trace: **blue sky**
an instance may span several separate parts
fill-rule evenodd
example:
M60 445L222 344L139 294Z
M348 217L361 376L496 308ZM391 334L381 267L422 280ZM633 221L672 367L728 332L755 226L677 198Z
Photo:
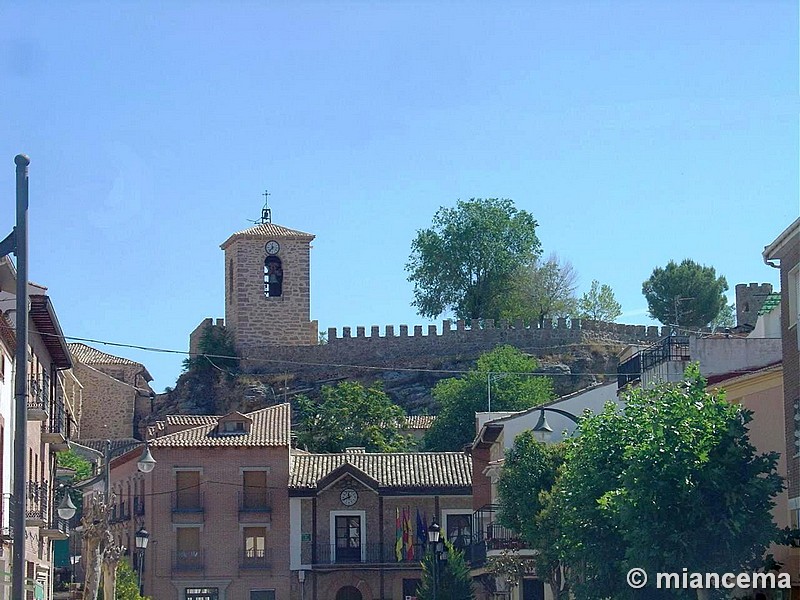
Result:
M0 145L1 231L13 227L14 155L22 151L31 157L31 279L48 286L66 335L185 351L189 333L205 316L223 317L223 262L219 244L258 217L268 188L275 222L317 234L312 253L312 315L322 327L427 323L415 315L404 268L415 231L429 225L436 208L473 197L509 197L537 218L544 251L571 260L580 276L580 293L595 279L612 285L630 323L649 323L640 285L654 267L687 257L715 267L730 282L777 282L777 272L762 264L760 251L798 216L798 10L796 2L597 2L123 2L107 3L5 2L0 10ZM174 383L182 357L97 346L147 364L159 390Z

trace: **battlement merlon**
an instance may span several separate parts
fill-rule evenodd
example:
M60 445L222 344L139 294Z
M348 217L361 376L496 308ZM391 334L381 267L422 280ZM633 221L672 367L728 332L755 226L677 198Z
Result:
M353 328L348 326L341 327L341 335L338 329L333 327L327 329L327 340L328 344L349 340L373 340L449 338L455 336L462 338L491 337L527 338L542 337L563 337L575 340L584 336L613 338L625 342L640 341L653 343L670 334L670 327L631 325L579 319L562 318L546 320L542 323L526 323L520 320L514 322L502 321L496 322L492 319L468 321L462 320L444 320L440 328L436 325L416 325L411 332L408 325L385 325L381 336L381 326L373 325L369 327L369 336L365 326L357 326L353 336Z

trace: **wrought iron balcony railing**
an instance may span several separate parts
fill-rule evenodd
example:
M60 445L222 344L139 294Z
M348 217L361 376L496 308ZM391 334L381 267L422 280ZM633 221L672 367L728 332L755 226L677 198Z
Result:
M313 562L320 565L343 565L359 563L364 564L389 564L394 563L419 564L426 550L425 544L413 544L411 551L401 551L399 560L393 543L382 544L376 543L369 543L356 547L338 547L334 544L318 544L315 548L315 556Z
M191 572L202 572L205 568L205 551L201 549L195 550L181 550L172 552L172 569L173 573Z
M269 549L252 549L243 551L240 558L240 568L245 569L269 569L272 565L272 551Z
M258 512L272 512L272 495L270 490L261 489L237 492L238 506L240 513Z
M43 525L48 515L49 493L48 485L46 481L40 483L32 481L27 483L26 500L26 520L31 525Z
M134 515L139 516L143 516L145 513L145 509L144 498L140 497L133 497L133 509Z
M204 506L204 494L200 492L187 493L183 492L172 492L172 513L203 513L205 509Z

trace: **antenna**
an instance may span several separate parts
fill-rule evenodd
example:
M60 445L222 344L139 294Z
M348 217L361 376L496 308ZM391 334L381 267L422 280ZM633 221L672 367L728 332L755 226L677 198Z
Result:
M272 223L271 210L268 205L268 198L270 194L266 189L263 195L265 198L265 204L262 210L261 219L261 224Z

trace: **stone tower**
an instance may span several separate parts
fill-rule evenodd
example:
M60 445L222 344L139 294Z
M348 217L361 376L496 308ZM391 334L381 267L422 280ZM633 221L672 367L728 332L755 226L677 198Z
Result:
M747 326L754 327L758 317L758 313L767 298L772 292L772 285L768 283L759 284L755 283L748 284L738 284L735 286L736 308L736 322L737 326Z
M232 334L239 354L246 357L249 349L271 345L287 346L312 345L318 342L318 322L310 320L310 243L316 236L271 223L269 219L263 219L261 223L232 235L220 246L225 254L225 325Z

